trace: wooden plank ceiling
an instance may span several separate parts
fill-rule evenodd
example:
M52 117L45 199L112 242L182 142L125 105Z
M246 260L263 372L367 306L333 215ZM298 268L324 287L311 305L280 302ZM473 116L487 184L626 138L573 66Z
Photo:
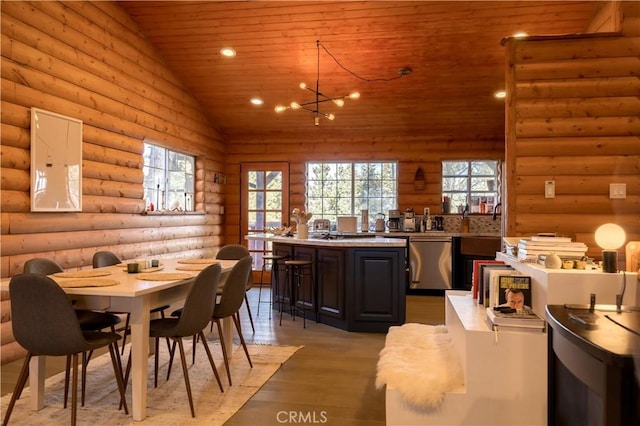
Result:
M601 1L524 1L518 2L486 1L306 2L270 1L240 2L123 1L121 5L161 53L188 90L199 100L213 123L229 142L280 138L318 141L326 138L423 137L427 140L471 141L499 141L504 139L504 103L493 98L493 91L504 88L505 54L499 40L521 30L533 36L584 32ZM319 90L330 97L344 95L355 89L361 93L360 100L348 100L341 109L331 103L320 104L320 111L335 114L335 121L321 120L319 126L314 126L314 116L311 112L289 110L277 115L273 108L279 104L314 102L315 95L298 87L301 80L314 87L317 77L319 51ZM228 45L238 51L234 58L221 57L220 50ZM254 95L262 98L265 104L257 108L249 102ZM412 74L398 78L402 67L412 68ZM330 53L317 48L317 39Z

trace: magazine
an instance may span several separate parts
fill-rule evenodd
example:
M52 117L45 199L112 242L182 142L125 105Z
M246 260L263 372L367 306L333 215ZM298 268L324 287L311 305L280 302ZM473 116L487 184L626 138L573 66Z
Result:
M545 330L545 321L532 310L530 309L515 310L510 308L498 307L491 308L486 308L487 318L494 329L501 327L535 329Z

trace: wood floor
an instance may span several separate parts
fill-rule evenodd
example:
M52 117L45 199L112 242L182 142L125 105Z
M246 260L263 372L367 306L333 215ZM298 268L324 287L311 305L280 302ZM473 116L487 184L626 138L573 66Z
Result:
M241 410L236 413L225 425L230 426L244 426L248 424L271 425L317 423L329 425L385 425L384 392L375 389L376 364L379 352L384 345L385 335L376 333L352 333L309 321L305 330L300 317L295 322L285 313L280 327L278 313L273 311L269 320L269 303L261 303L258 317L258 287L248 293L255 325L255 334L253 334L246 310L242 308L242 326L247 343L266 344L299 345L305 346L290 358ZM407 321L431 324L444 324L444 301L443 297L419 296L407 296ZM2 366L2 395L12 392L22 361ZM49 373L53 374L63 370L64 358L60 357L46 362ZM263 302L268 301L268 291L263 288L262 295Z

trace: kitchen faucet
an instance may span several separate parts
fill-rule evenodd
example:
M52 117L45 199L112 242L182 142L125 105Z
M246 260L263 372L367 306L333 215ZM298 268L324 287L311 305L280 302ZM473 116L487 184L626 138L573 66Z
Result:
M500 214L501 212L501 203L497 203L494 208L493 214L492 216L492 220L496 220L498 212L499 207L500 209Z

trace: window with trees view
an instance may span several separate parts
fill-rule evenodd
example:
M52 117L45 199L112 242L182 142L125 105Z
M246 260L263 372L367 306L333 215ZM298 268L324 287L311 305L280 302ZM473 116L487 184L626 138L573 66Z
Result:
M361 210L368 210L371 218L377 212L385 213L392 209L397 209L397 162L311 162L306 164L307 200L307 210L313 213L314 217L329 219L335 225L338 216L355 216L360 217Z
M495 160L480 160L476 161L442 161L442 196L449 198L451 213L462 213L468 205L468 213L492 213L498 198L498 190L499 162Z
M155 210L180 211L194 211L195 170L195 157L174 151L152 144L144 143L144 164L143 168L144 178L144 196L146 205L149 210L152 203Z

